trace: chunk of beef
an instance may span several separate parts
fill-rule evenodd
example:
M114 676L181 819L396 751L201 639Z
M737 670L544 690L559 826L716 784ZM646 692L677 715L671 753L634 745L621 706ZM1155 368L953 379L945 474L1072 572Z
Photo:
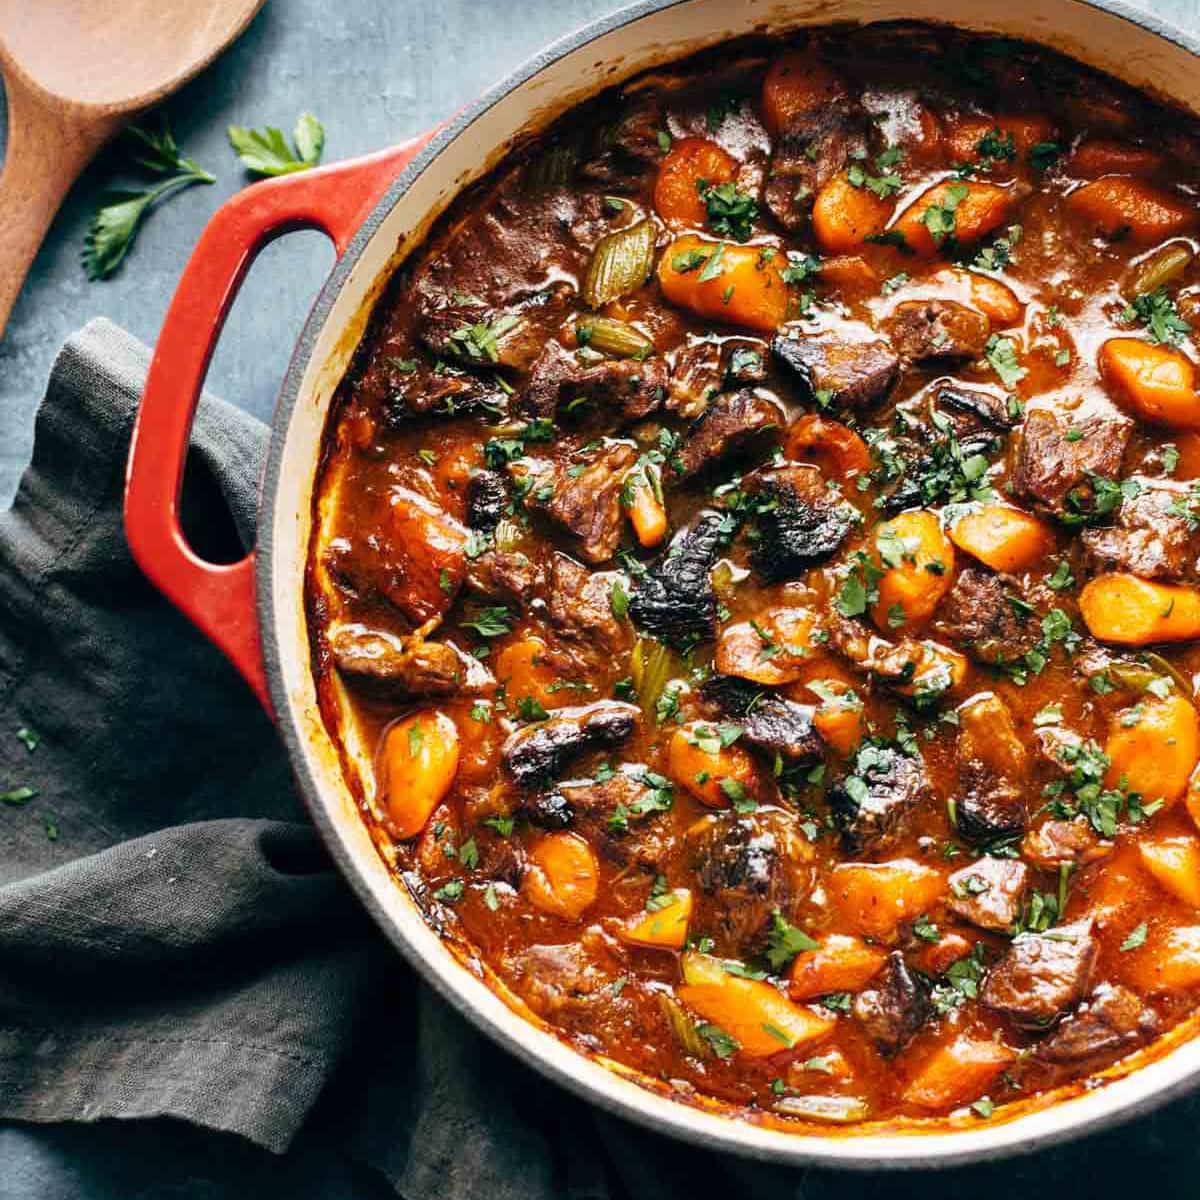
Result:
M921 976L910 969L900 951L893 951L871 987L858 994L853 1003L853 1014L885 1056L894 1055L915 1035L932 1013L928 986Z
M454 518L418 494L404 488L393 488L377 502L378 507L363 516L352 534L331 539L324 562L336 584L358 596L381 595L416 626L444 613L451 606L466 574L467 531Z
M955 359L974 359L981 356L990 333L990 322L986 316L957 302L945 300L906 301L897 306L886 327L892 344L901 356L912 362L922 362Z
M501 969L513 987L537 1013L546 1018L562 1018L586 1009L596 1000L612 1004L611 982L614 964L608 961L602 947L585 931L579 941L547 945L534 945L511 952L502 960Z
M702 892L698 924L716 938L718 953L737 953L761 947L776 909L786 916L807 894L812 884L812 851L790 815L778 809L761 808L750 814L724 813L707 817L688 830L688 845Z
M527 370L537 357L545 340L545 332L538 324L516 312L483 308L479 304L460 303L445 305L428 311L419 318L417 329L420 342L437 358L454 360L467 365L481 367L495 365Z
M671 804L671 794L667 781L641 764L623 764L606 779L575 780L562 783L555 794L563 803L571 818L605 859L622 867L633 865L641 869L658 870L675 845L669 823L657 819Z
M684 648L714 635L717 616L716 598L710 576L711 570L730 533L728 516L713 509L702 509L693 520L674 535L664 554L636 581L630 596L629 614L637 627L673 646Z
M684 442L674 461L677 470L685 478L711 467L728 455L742 448L758 434L782 424L782 416L774 404L750 390L720 393L684 436Z
M794 67L804 73L806 102L789 112L787 122L776 134L763 198L772 215L788 230L798 229L807 219L814 197L820 188L844 168L850 156L866 152L863 114L853 101L843 79L814 57L810 67Z
M1016 664L1041 638L1041 624L1036 614L1026 612L1020 603L1013 604L1010 599L1023 600L1019 582L1011 577L974 567L968 567L962 570L942 604L935 624L941 635L987 665Z
M502 747L502 757L509 772L518 785L527 788L543 786L556 778L569 760L591 750L613 748L627 739L637 727L640 711L635 705L614 701L601 701L588 705L559 709L546 719L524 727L511 734Z
M985 857L953 873L948 880L951 895L946 906L959 917L983 929L995 931L1007 931L1017 922L1029 877L1028 867L1018 860Z
M1064 864L1083 865L1097 861L1112 853L1114 843L1100 839L1085 815L1081 814L1069 820L1049 820L1027 834L1022 843L1022 854L1036 865L1048 869L1057 869Z
M539 596L544 586L544 573L540 564L524 552L516 550L489 549L468 563L466 586L480 595L525 609Z
M886 851L894 845L900 832L919 804L930 795L930 785L920 753L910 756L892 747L867 743L860 747L855 757L852 771L835 782L828 792L828 802L846 852L855 856L872 855Z
M1132 421L1117 412L1078 416L1046 408L1030 409L1015 439L1012 478L1014 490L1054 516L1081 519L1093 513L1095 506L1094 475L1112 481L1121 478L1122 460L1132 432Z
M472 475L468 482L466 502L466 517L468 528L489 533L493 532L508 509L509 501L508 487L505 478L497 472L489 470L479 470Z
M881 401L889 395L899 376L900 360L888 343L874 337L868 327L862 326L862 336L852 341L847 335L848 326L836 334L830 333L806 334L797 329L785 330L772 339L771 350L775 358L789 370L800 383L805 401L846 409L861 409Z
M655 99L630 107L614 125L603 128L596 154L581 165L580 172L585 178L604 184L609 189L626 191L635 189L648 170L659 162L665 153L660 143L660 133L664 127L661 107Z
M753 555L755 567L770 581L793 579L832 556L841 547L857 515L854 509L828 486L820 470L811 466L788 466L761 470L745 480L745 488L758 494L759 504L756 519L758 538Z
M1022 933L1015 938L1003 957L990 971L980 993L980 1000L987 1007L1007 1017L1020 1027L1035 1030L1047 1028L1074 1007L1085 996L1099 947L1092 933L1090 919L1067 926L1055 927L1043 933Z
M556 554L551 563L548 604L551 623L569 641L607 657L615 656L628 648L630 637L627 625L617 620L612 611L613 586L618 577L611 573L596 573L588 571L566 555Z
M761 382L766 376L764 346L748 339L727 339L722 342L702 338L676 351L667 395L666 408L686 419L694 420L704 413L713 399L727 386L737 387Z
M552 338L546 343L532 369L528 382L519 399L520 410L534 417L552 418L563 408L573 412L586 406L603 417L606 423L615 425L641 419L659 407L667 393L669 370L664 360L658 358L609 360L586 364Z
M434 365L422 358L392 361L381 369L386 371L386 392L383 409L383 421L390 428L400 430L415 417L459 415L484 411L501 415L507 412L510 397L496 380L494 373L479 374L443 363Z
M1188 485L1134 478L1137 492L1126 496L1120 505L1112 527L1086 530L1080 538L1088 553L1089 567L1092 571L1122 570L1150 579L1197 582L1200 556L1200 528L1189 516L1188 500L1192 493Z
M359 625L342 625L329 632L329 647L339 673L355 686L372 695L395 699L480 693L495 684L491 674L480 661L449 643L415 639L403 640L383 631L371 630Z
M1025 830L1027 817L1023 786L1027 771L1027 757L1007 705L996 694L984 693L965 704L959 711L960 731L957 744L958 784L953 803L954 821L959 832L968 842L983 843L1017 836Z
M823 742L813 725L814 708L769 692L749 681L733 676L713 675L701 686L700 695L719 715L737 723L742 730L741 742L773 756L777 755L791 762L813 760L822 754Z
M601 563L611 559L620 541L622 527L621 492L625 474L637 458L637 450L625 441L605 444L580 462L558 461L554 463L522 459L510 464L510 472L521 481L532 477L525 499L526 508L545 513L578 539L578 552L588 563Z
M1127 1051L1154 1036L1158 1031L1158 1019L1133 992L1119 985L1105 982L1100 984L1090 996L1036 1048L1037 1058L1056 1063L1071 1064Z

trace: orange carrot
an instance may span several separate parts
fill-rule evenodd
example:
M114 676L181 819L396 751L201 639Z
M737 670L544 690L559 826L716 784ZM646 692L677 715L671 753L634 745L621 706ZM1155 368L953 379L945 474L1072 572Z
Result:
M998 503L989 503L964 515L949 530L949 536L955 545L996 571L1009 572L1024 570L1032 566L1054 547L1053 533L1041 520L1019 509Z
M1155 151L1128 143L1104 138L1087 138L1079 144L1066 161L1066 168L1074 176L1086 179L1096 179L1101 176L1113 174L1126 175L1152 175L1164 166L1163 156Z
M511 703L530 697L545 708L558 707L570 702L554 685L560 681L560 669L550 660L547 642L535 635L527 635L507 643L496 655L493 661L496 678L503 685Z
M804 1000L825 994L860 990L875 976L885 963L888 952L855 936L829 934L822 938L817 949L801 952L794 960L790 971L789 993L795 1000Z
M617 932L617 936L624 942L645 947L680 950L686 942L693 903L692 892L685 888L677 888L657 900L655 911L648 911L629 919Z
M1184 795L1190 775L1200 760L1200 721L1191 702L1176 692L1161 698L1145 696L1136 707L1116 715L1105 748L1110 764L1105 781L1109 787L1122 787L1139 795L1148 803L1161 800L1171 805Z
M1012 152L1017 162L1024 162L1034 145L1053 141L1055 134L1054 125L1046 115L1017 113L990 117L972 114L960 118L950 131L948 138L952 155L957 160L969 162L988 157L980 148L980 142L992 135L998 135L1001 140L1012 139ZM1003 165L1004 161L1001 157L998 162Z
M801 416L789 426L784 445L784 454L790 461L814 463L827 474L839 479L869 471L871 467L871 454L866 444L858 434L842 423L815 413L809 413Z
M664 506L648 480L640 474L634 479L627 511L640 545L649 548L660 544L668 532L668 517Z
M1194 210L1175 194L1131 176L1109 175L1087 184L1070 193L1066 200L1067 208L1109 237L1128 235L1133 241L1143 244L1153 243L1191 228L1194 223Z
M1200 908L1200 843L1192 835L1179 836L1143 837L1136 846L1142 861L1147 870L1163 888L1185 903Z
M706 220L707 209L699 189L704 182L713 185L731 181L737 176L738 162L716 143L702 138L686 138L675 142L660 164L654 190L654 208L664 220L701 227Z
M732 800L744 795L753 796L757 789L757 769L754 761L746 750L735 744L724 745L721 726L700 722L695 722L678 728L672 736L668 749L668 775L702 803L711 808L728 808Z
M968 1102L982 1095L995 1078L1017 1058L1015 1052L998 1042L985 1040L965 1033L950 1034L924 1063L910 1081L902 1096L905 1101L924 1108L937 1109Z
M862 700L850 685L840 679L809 680L808 687L817 692L822 702L813 715L813 726L825 742L841 755L849 755L861 742L864 730L864 717Z
M994 279L972 272L967 272L969 284L971 303L988 317L997 326L1002 327L1018 323L1024 315L1025 307L1010 287Z
M692 235L685 235L674 240L665 250L659 262L658 277L664 295L670 302L690 309L699 316L770 332L783 323L788 314L789 290L780 273L781 253L765 255L763 247L718 243Z
M945 879L940 871L911 859L899 859L880 863L841 863L832 872L829 891L844 920L859 932L869 937L887 937L901 923L929 910L945 891Z
M886 227L894 206L891 200L881 198L864 186L855 187L846 174L841 174L833 178L820 189L814 201L812 215L813 232L818 243L825 251L836 254L853 250L864 244L867 238L881 233Z
M883 565L884 573L878 582L878 599L871 609L872 618L881 630L888 631L903 626L910 627L928 619L953 582L954 548L942 529L938 517L927 509L902 513L877 527L873 541L874 558Z
M979 182L944 182L933 185L909 204L892 225L892 229L904 238L905 244L917 254L928 257L953 244L967 245L979 240L1002 224L1007 217L1013 203L1013 195L1009 190L994 184Z
M416 713L390 726L383 740L380 768L380 794L399 840L406 840L421 832L434 810L451 788L458 768L460 751L457 727L452 719L440 711L428 710Z
M1176 428L1191 429L1200 428L1200 401L1195 388L1195 372L1192 362L1180 352L1133 338L1114 338L1104 342L1099 354L1099 366L1106 384L1117 398L1129 405L1142 419Z
M1153 931L1144 945L1121 961L1122 974L1141 993L1160 993L1188 990L1200 984L1200 926L1169 927L1163 932Z
M1200 638L1200 593L1188 586L1156 583L1127 573L1109 573L1093 577L1082 590L1079 599L1081 613L1090 633L1099 640L1124 645L1144 645L1156 642L1186 641Z
M879 273L864 259L857 255L843 255L822 260L820 267L820 279L822 283L845 289L875 289L880 281Z
M829 1035L835 1027L836 1019L796 1005L768 982L749 979L729 973L720 959L694 952L684 953L681 963L684 984L677 989L679 999L708 1022L716 1025L736 1041L740 1054L752 1058L763 1058L809 1045Z
M798 118L830 103L843 100L847 92L840 78L808 52L790 52L779 57L768 70L764 79L762 102L764 125L773 134L778 135Z
M590 844L580 835L569 832L556 832L543 836L530 851L527 869L522 881L522 891L533 906L549 914L575 920L595 901L599 886L599 865Z
M812 638L817 623L815 614L808 608L777 606L758 612L753 619L726 626L720 634L715 653L715 666L721 674L737 676L770 686L791 682L802 676L814 650Z

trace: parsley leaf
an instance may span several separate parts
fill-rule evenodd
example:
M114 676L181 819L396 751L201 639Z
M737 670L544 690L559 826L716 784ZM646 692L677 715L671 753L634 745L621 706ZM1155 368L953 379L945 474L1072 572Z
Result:
M706 205L709 225L716 234L733 238L736 242L747 242L753 233L753 223L758 215L758 207L753 197L738 190L731 181L712 186L702 179L698 184L701 201Z
M766 956L773 970L779 971L799 953L817 949L819 944L804 931L788 922L779 911L775 910L772 915L771 926L768 932L768 942Z
M324 128L311 113L302 113L298 119L293 134L294 149L289 146L283 133L277 128L268 126L260 130L230 124L227 130L229 141L245 168L255 174L269 177L285 175L313 167L320 161L324 147Z
M1178 344L1183 336L1191 331L1191 325L1180 317L1175 302L1167 293L1165 287L1160 287L1154 291L1135 297L1122 313L1122 319L1127 322L1139 322L1147 327L1150 341L1155 344Z
M1017 358L1016 345L1011 339L992 334L987 341L985 348L985 357L1000 378L1003 385L1007 388L1013 388L1028 374L1027 369L1021 366Z
M1136 926L1122 942L1119 948L1121 952L1128 952L1141 946L1145 943L1148 931L1146 922L1142 922Z

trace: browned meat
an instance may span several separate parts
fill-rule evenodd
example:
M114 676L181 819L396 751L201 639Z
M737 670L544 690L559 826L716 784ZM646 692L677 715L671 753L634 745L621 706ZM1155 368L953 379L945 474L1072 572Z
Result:
M812 848L795 826L795 818L781 810L762 808L748 815L725 813L706 817L688 830L688 843L701 891L695 925L708 931L716 940L718 953L739 954L760 948L776 909L787 916L807 894L812 882Z
M1135 478L1136 495L1126 495L1117 512L1114 524L1110 527L1084 531L1081 540L1088 553L1090 570L1096 571L1115 570L1129 572L1146 578L1193 582L1197 580L1200 555L1200 523L1194 522L1188 514L1189 486Z
M537 1013L547 1018L568 1016L598 1001L611 991L612 965L594 939L585 940L586 936L578 942L530 946L514 952L502 964L502 969L514 988Z
M532 369L529 380L519 399L520 410L532 416L551 418L562 409L572 413L586 408L600 414L608 424L620 424L643 418L660 406L667 393L669 370L663 359L629 360L611 360L587 364L552 339L547 341Z
M418 335L423 345L437 358L454 360L475 367L501 366L523 371L528 370L538 356L545 340L544 328L518 311L490 309L475 303L450 303L425 313L418 325ZM564 289L552 306L561 313L570 292Z
M1075 1063L1128 1050L1158 1033L1158 1019L1133 992L1117 984L1103 983L1035 1050L1038 1057L1056 1063Z
M329 647L339 672L362 690L381 697L398 698L451 695L457 693L477 693L493 686L495 682L487 668L477 659L449 643L412 639L405 641L383 631L371 630L359 625L343 625L332 630L329 636Z
M602 563L612 558L620 541L622 526L620 496L625 473L637 459L637 450L627 442L614 442L602 446L583 461L553 463L522 460L509 464L512 475L528 485L525 502L528 508L545 513L578 539L578 552L588 563Z
M614 656L629 648L631 638L628 625L617 620L612 611L612 588L617 575L590 572L566 555L556 554L552 561L548 601L550 619L555 628L568 640L606 656Z
M1016 664L1041 638L1040 618L1021 607L1023 598L1019 582L1011 577L974 567L968 567L962 570L942 604L935 625L941 634L982 662L992 665Z
M1043 933L1023 933L1017 936L1004 956L991 970L980 992L981 1003L1007 1017L1020 1027L1034 1030L1047 1028L1071 1009L1085 996L1099 947L1092 934L1090 919L1067 926L1057 926Z
M966 840L979 843L1017 836L1025 829L1027 818L1023 787L1027 772L1027 756L1007 705L997 695L986 693L973 699L959 710L960 732L957 745L958 785L953 806L956 827Z
M414 417L434 415L460 415L482 409L501 414L507 411L509 398L492 373L479 374L442 363L434 365L424 359L415 358L402 360L391 360L386 369L388 373L387 396L383 412L385 424L397 430Z
M506 480L500 473L489 470L478 470L469 478L466 499L466 522L469 528L488 533L493 532L509 507L510 502Z
M893 951L871 987L858 994L853 1002L853 1014L885 1056L894 1055L912 1038L932 1013L928 986L920 976L908 968L902 953Z
M690 524L677 531L665 551L636 582L630 597L629 613L637 627L678 648L686 648L714 635L718 607L710 573L718 554L728 539L726 515L715 509L701 509Z
M1021 849L1024 856L1036 865L1048 869L1055 869L1064 864L1085 865L1105 857L1113 851L1113 844L1100 838L1092 828L1086 816L1082 814L1070 820L1049 820L1027 834L1023 840Z
M584 177L604 184L612 190L629 190L635 188L648 169L660 160L665 152L660 143L660 134L664 127L664 116L656 100L630 108L615 125L603 130L597 154L583 164L580 170Z
M1094 475L1112 481L1120 479L1123 456L1132 432L1132 422L1118 413L1100 414L1079 418L1047 408L1030 409L1014 440L1012 481L1014 489L1051 514L1078 521L1090 515L1095 507Z
M1020 860L985 857L953 873L948 880L951 895L946 906L958 916L984 930L1005 931L1015 925L1020 914L1022 900L1028 884L1029 870Z
M376 502L370 516L353 535L331 540L325 563L335 583L360 596L375 594L388 599L402 614L417 626L445 612L454 600L466 574L467 532L454 518L418 494L405 488L394 488Z
M544 786L557 778L567 761L590 750L612 748L626 740L637 727L641 711L633 705L615 701L601 701L584 706L557 709L551 717L516 730L502 746L502 756L509 772L518 785L526 788Z
M689 477L712 466L729 454L741 448L754 437L766 430L783 425L783 416L772 402L748 390L719 393L703 414L689 429L675 461L676 468L682 476Z
M828 793L828 802L846 852L856 857L883 853L892 847L905 824L923 800L930 796L930 784L919 752L910 756L890 746L866 743L857 750L850 772L833 784Z
M619 770L604 780L578 780L561 783L558 792L576 826L597 848L606 859L623 867L631 864L645 870L657 870L675 845L670 827L656 818L671 807L672 793L667 781L640 764L622 764Z
M761 382L765 377L765 346L749 340L729 339L721 342L705 339L695 341L676 352L665 406L685 419L694 420L703 414L713 399L727 384L735 386Z
M811 567L825 561L840 548L858 515L854 509L829 487L819 468L802 465L760 469L744 480L745 489L759 495L760 505L756 518L758 537L753 554L754 564L768 580L794 579Z
M770 344L773 356L792 372L801 385L805 400L827 407L861 409L881 401L889 395L899 376L900 359L887 342L874 337L869 329L863 325L863 337L850 341L845 332L810 334L786 327Z
M990 323L985 315L956 302L943 300L925 300L901 303L897 306L886 328L893 346L904 358L916 362L956 359L973 359L981 356L990 333Z
M526 609L543 590L544 576L541 566L524 552L489 549L468 563L466 586L478 594Z
M811 760L820 756L823 750L823 742L813 725L814 708L763 690L755 684L735 676L714 675L701 686L701 698L716 717L736 721L741 729L741 742L767 753L773 760L777 756L792 762Z

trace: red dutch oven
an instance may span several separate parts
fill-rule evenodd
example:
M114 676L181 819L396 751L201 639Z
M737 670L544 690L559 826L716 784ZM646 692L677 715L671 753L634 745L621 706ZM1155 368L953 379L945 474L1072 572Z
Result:
M330 403L383 284L455 196L497 163L516 137L540 130L566 108L636 73L742 33L783 31L820 23L944 19L946 8L935 0L792 0L647 0L557 43L437 131L375 155L257 184L233 197L216 213L198 243L167 313L148 378L130 452L125 512L129 545L147 576L227 654L277 722L310 812L342 871L386 934L445 998L494 1038L547 1075L605 1108L698 1144L782 1162L872 1169L956 1164L1014 1153L1112 1124L1194 1087L1200 1077L1200 1041L1186 1024L1155 1058L1091 1091L1032 1105L1011 1120L821 1136L786 1131L724 1115L716 1105L684 1104L640 1084L631 1071L584 1056L507 1006L477 974L467 970L429 927L370 839L347 781L347 771L369 772L369 748L347 744L346 762L317 705L303 592L306 562L315 521L314 482ZM296 346L278 403L262 490L256 550L238 563L217 566L196 556L181 533L178 504L193 413L217 338L245 272L267 241L297 228L318 228L332 239L339 257ZM1113 3L1078 0L974 0L957 22L965 28L1038 41L1200 113L1200 44L1150 16Z

